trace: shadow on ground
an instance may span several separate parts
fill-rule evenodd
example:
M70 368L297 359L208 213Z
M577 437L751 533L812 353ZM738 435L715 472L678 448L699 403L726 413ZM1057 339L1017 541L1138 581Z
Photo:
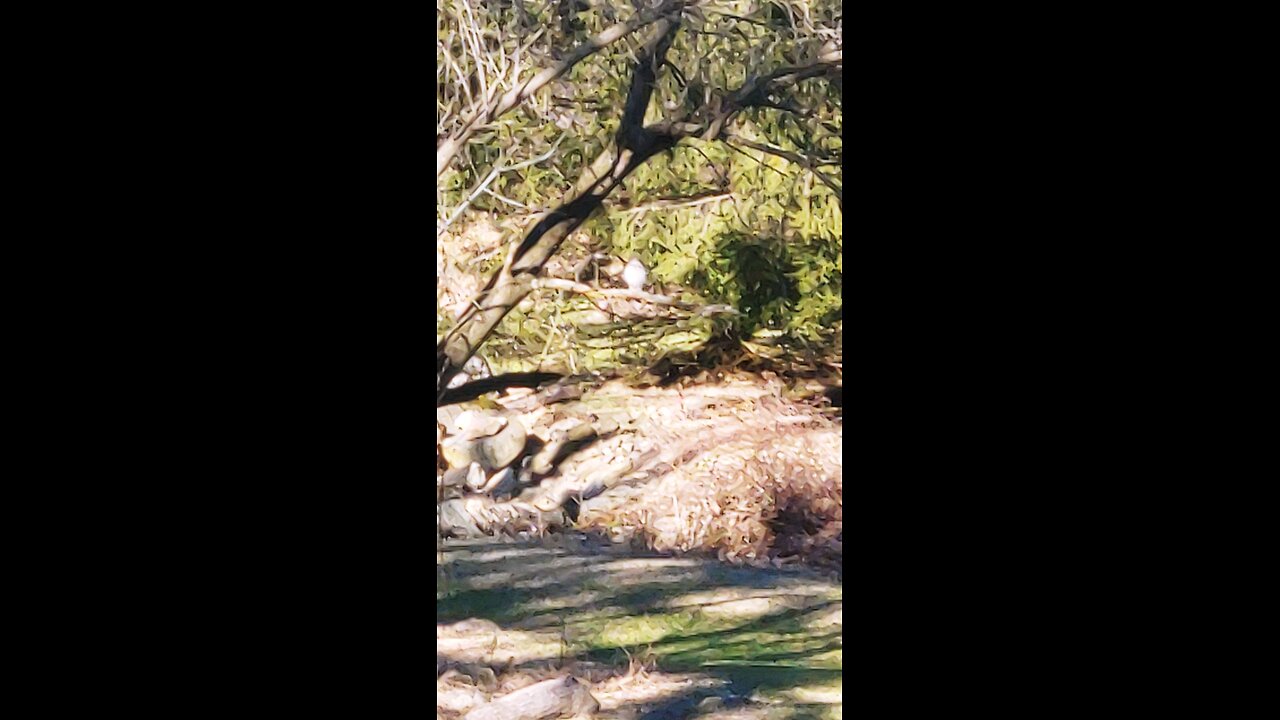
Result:
M680 673L705 680L636 701L611 703L602 699L603 717L655 720L669 718L763 717L776 718L841 717L842 593L839 584L804 570L777 571L728 566L712 560L620 552L604 544L580 537L551 545L484 540L448 542L437 568L437 628L466 620L491 621L490 631L463 632L437 641L438 669L442 663L479 663L499 672L580 663L623 671L638 664L662 673Z

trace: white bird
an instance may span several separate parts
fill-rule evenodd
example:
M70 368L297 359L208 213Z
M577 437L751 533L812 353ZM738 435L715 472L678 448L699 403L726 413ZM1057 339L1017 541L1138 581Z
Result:
M647 279L647 271L644 265L637 257L633 256L626 266L623 272L623 278L629 289L633 291L641 290Z

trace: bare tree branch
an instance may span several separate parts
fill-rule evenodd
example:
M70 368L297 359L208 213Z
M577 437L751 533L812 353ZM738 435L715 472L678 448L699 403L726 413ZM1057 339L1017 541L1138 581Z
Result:
M676 18L664 18L656 21L653 33L641 49L623 112L623 121L611 145L593 163L580 180L569 200L538 222L518 246L512 249L503 268L495 273L437 347L437 402L441 401L450 381L496 328L501 321L533 288L533 280L567 237L589 217L612 191L637 167L654 155L673 146L676 138L652 132L642 126L644 110L652 97L658 70L679 26Z
M442 399L449 382L497 327L503 318L538 284L548 288L547 282L534 279L568 236L588 218L634 169L685 137L700 136L705 140L722 139L726 123L743 108L777 104L768 97L771 92L811 77L838 75L842 70L839 50L825 53L822 60L805 66L786 67L750 79L727 97L713 99L713 105L696 113L704 122L663 122L647 127L642 123L656 84L657 73L680 25L674 16L652 20L655 29L639 51L620 126L611 145L585 170L566 202L543 217L510 252L504 266L494 274L437 347L437 402ZM536 76L519 89L508 92L498 104L489 106L489 117L500 108L505 112L529 95L535 81L545 76L543 84L569 68L562 63ZM574 63L597 49L580 48L581 56L565 59ZM665 0L657 11L684 5ZM460 133L455 153L470 132ZM443 169L441 151L438 147L438 174ZM621 29L614 40L630 31ZM474 117L467 127L477 127Z
M651 294L643 291L619 288L614 289L593 287L589 285L568 280L552 278L535 279L532 284L533 288L541 288L567 291L587 295L596 295L608 297L619 297L643 301L651 304L680 307L681 303L671 296Z
M514 108L587 57L640 28L646 26L683 7L685 0L665 0L657 7L639 12L626 21L615 24L576 48L562 60L544 69L499 97L490 100L468 115L463 124L456 132L438 143L437 150L437 178L442 174L454 156L479 129Z
M817 168L815 163L805 156L761 143L748 140L737 135L730 135L724 139L731 144L737 144L786 159L803 167L812 173L835 193L838 204L842 205L842 189L828 176Z
M672 296L647 293L640 290L599 288L569 280L549 278L533 280L533 287L568 291L590 296L618 297L640 301L650 304L671 307L705 316L716 314L738 314L737 310L729 305L719 304L700 306L678 300ZM599 308L612 315L608 308Z
M836 76L842 72L840 53L836 51L825 55L826 59L808 65L781 68L765 75L750 78L725 98L715 98L691 115L695 118L710 118L699 121L665 121L653 124L647 128L650 132L678 138L698 136L707 141L723 138L725 125L737 112L749 107L777 107L778 103L768 98L769 94L781 88L813 77Z
M557 149L564 136L562 135L556 141L550 150L539 156L523 162L508 166L495 167L475 188L464 201L437 230L437 239L445 232L482 192L494 193L488 191L488 185L501 173L517 170L539 163L551 157ZM505 202L517 204L508 199L502 198Z

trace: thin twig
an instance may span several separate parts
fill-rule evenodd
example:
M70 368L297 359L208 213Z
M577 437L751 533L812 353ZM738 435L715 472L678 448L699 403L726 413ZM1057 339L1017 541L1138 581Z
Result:
M714 202L725 199L735 197L733 191L685 200L681 199L667 200L657 200L630 208L620 209L620 211L628 214L649 212L655 210L665 210L692 207Z
M565 73L580 61L617 40L664 17L682 6L681 0L665 0L660 6L636 14L626 21L615 24L577 47L562 60L551 65L505 93L468 113L466 120L453 136L441 140L437 147L437 178L441 175L451 159L477 130L520 104L551 82Z
M449 218L437 231L437 238L441 237L444 233L471 204L480 194L487 191L487 186L501 173L522 169L541 162L553 156L559 145L566 135L561 135L547 152L535 158L513 165L495 167L462 204L458 206ZM519 204L514 201L507 201L513 204Z
M836 195L838 201L842 201L842 189L835 184L833 180L817 168L814 163L804 156L764 144L751 141L735 135L725 138L732 145L736 143L762 152L786 159L805 168L831 189Z

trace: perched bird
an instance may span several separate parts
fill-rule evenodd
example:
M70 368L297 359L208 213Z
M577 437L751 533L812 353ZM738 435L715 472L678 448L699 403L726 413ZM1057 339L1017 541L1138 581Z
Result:
M623 272L623 278L629 289L633 291L641 290L647 279L647 271L643 263L634 255L626 266Z

